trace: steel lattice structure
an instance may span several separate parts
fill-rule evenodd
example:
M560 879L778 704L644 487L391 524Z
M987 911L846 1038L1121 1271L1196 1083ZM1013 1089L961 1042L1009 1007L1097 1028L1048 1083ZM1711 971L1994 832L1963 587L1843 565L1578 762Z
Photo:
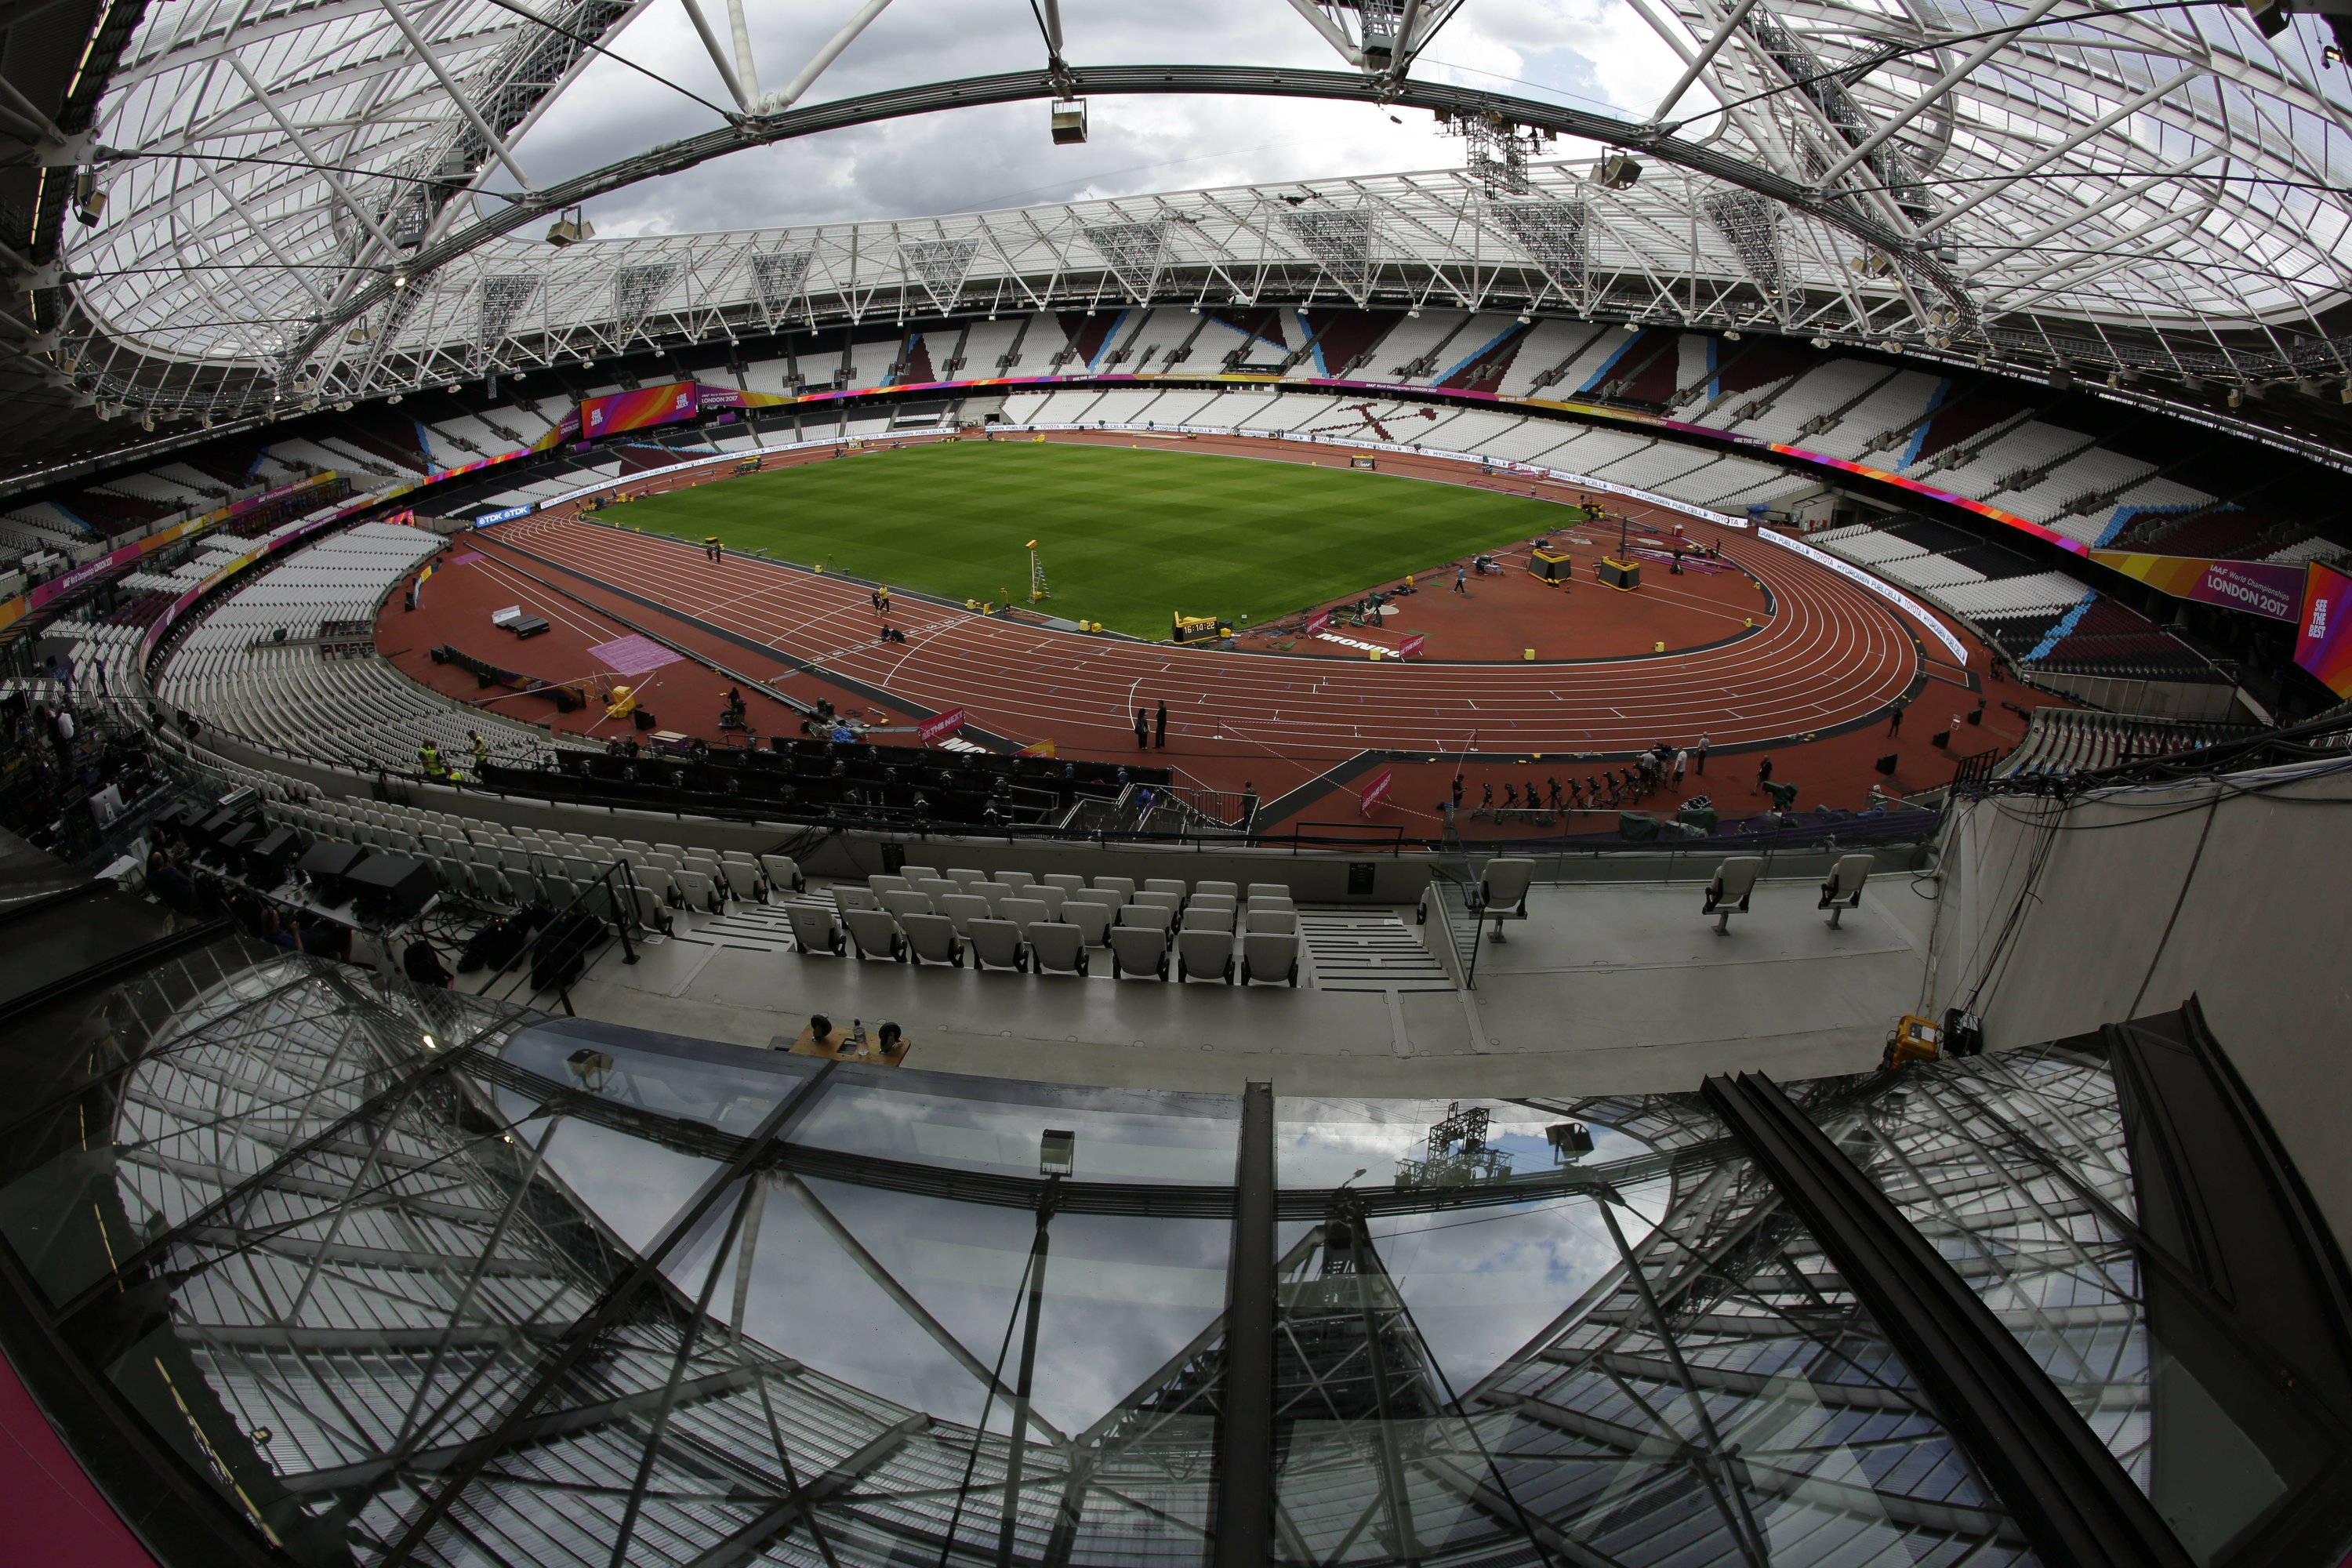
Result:
M644 342L915 310L971 310L1097 300L1464 302L1898 343L1924 353L2257 383L2346 376L2335 321L2352 266L2352 110L2298 30L2266 40L2236 7L2018 0L1903 6L1837 0L1626 0L1688 68L1646 117L1621 119L1441 84L1412 67L1459 4L1289 3L1337 53L1343 69L1088 65L1051 3L1045 68L810 103L811 84L889 0L871 0L782 90L760 90L740 0L730 50L695 0L685 0L730 95L717 128L556 184L534 186L516 142L593 56L652 1L192 0L150 9L121 55L90 131L40 142L52 174L31 253L12 264L35 301L33 353L85 399L163 416L241 416L315 398L356 398ZM1367 100L1633 153L1638 183L1588 179L1589 153L1495 182L1491 170L1210 191L903 222L541 245L537 228L586 198L743 149L877 119L1070 93L1208 92ZM85 231L66 219L68 174L92 167L108 189L103 223ZM493 171L520 194L484 198Z
M255 1531L304 1562L1193 1563L1207 1552L1230 1328L1213 1294L1197 1294L1160 1347L1126 1344L1123 1376L1073 1394L1067 1371L1032 1385L1014 1326L1045 1309L1064 1367L1170 1286L1169 1265L1192 1254L1221 1278L1234 1188L1049 1180L889 1157L859 1127L1018 1123L1034 1085L949 1100L727 1047L670 1056L469 997L378 986L357 971L229 942L184 961L111 1003L107 1125L82 1191L41 1257L59 1321ZM1907 1367L1777 1187L1696 1096L1528 1104L1616 1130L1598 1163L1435 1189L1283 1186L1273 1353L1274 1561L1429 1564L2036 1561L2024 1532L1924 1399ZM1952 1262L2141 1487L2149 1487L2150 1335L2123 1118L2108 1063L2075 1043L1809 1090L1806 1110ZM1517 1349L1467 1350L1422 1241L1466 1221L1505 1255L1544 1236L1588 1247L1578 1280ZM878 1333L940 1371L920 1400L820 1369L762 1340L763 1327L818 1346ZM1139 1097L1213 1163L1236 1127L1220 1097ZM810 1321L796 1278L833 1310Z

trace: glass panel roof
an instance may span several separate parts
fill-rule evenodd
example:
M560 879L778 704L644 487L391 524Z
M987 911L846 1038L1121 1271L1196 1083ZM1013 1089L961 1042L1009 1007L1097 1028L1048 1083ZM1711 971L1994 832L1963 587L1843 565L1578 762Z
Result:
M0 1188L0 1233L32 1269L65 1336L236 1519L304 1563L1171 1563L1207 1562L1224 1444L1239 1102L898 1073L517 1014L452 994L389 993L331 964L275 953L200 991L119 1079L110 1122ZM1563 1103L1281 1100L1274 1231L1272 1554L1282 1563L1730 1564L2025 1563L2027 1534L1924 1400L1900 1355L1780 1194L1694 1096ZM2147 1475L2147 1348L2129 1254L2128 1161L2102 1064L2055 1051L1903 1074L1901 1096L1843 1097L1832 1128L2028 1345L2117 1455ZM1071 1173L1039 1175L1036 1142L1046 1128L1078 1133Z

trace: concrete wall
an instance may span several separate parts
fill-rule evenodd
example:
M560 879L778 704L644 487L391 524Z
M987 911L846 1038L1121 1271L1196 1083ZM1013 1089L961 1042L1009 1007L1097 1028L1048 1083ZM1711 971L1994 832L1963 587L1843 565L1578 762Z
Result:
M2340 1238L2352 1238L2352 1141L2342 1132L2352 1099L2352 774L2347 763L2105 794L2072 803L1995 798L1958 806L1943 847L1943 902L1932 944L1927 989L1937 1016L1977 987L1990 1045L1998 1048L2045 1040L2200 998L2217 1034L2302 1171ZM2021 900L2016 929L2003 951L1995 946Z

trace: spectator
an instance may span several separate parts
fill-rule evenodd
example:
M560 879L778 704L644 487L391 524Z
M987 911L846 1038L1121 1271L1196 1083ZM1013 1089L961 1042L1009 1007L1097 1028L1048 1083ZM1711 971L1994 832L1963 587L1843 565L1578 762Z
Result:
M159 848L150 854L147 876L147 889L174 914L194 917L199 910L194 881L172 859L166 852Z
M453 977L429 942L420 936L410 942L404 954L404 970L411 983L428 988L447 988Z

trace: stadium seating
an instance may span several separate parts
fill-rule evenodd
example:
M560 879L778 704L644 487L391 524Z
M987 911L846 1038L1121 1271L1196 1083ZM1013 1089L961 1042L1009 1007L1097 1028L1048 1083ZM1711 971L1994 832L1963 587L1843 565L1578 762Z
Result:
M471 756L468 731L482 732L497 755L520 760L535 755L551 742L545 733L448 701L400 675L382 659L329 660L312 645L323 621L372 621L379 605L405 576L440 548L440 539L416 529L370 523L307 546L229 595L201 618L163 665L156 689L165 705L194 713L205 725L261 748L342 766L414 771L419 744L429 739L452 761Z

